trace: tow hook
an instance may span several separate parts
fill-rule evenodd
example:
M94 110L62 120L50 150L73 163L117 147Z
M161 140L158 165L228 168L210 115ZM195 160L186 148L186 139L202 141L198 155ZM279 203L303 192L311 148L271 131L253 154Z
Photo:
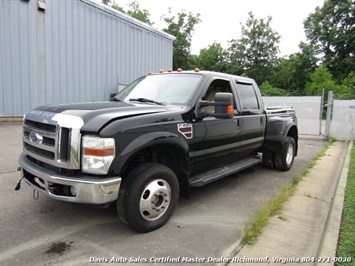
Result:
M38 200L39 196L39 192L35 189L33 191L33 198L34 200Z
M20 177L22 178L17 182L16 188L15 186L15 191L17 191L21 189L21 182L24 177ZM19 167L18 166L17 171L21 171L21 167Z

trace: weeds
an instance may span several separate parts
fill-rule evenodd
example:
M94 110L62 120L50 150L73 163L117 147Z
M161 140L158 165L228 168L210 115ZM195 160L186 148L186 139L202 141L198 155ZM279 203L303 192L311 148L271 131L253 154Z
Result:
M283 205L288 199L289 197L293 195L295 191L297 186L304 176L308 174L311 168L313 168L316 164L316 160L325 155L327 150L335 140L334 138L329 138L328 143L321 151L317 153L314 159L307 164L307 168L299 175L293 175L291 184L287 184L283 186L276 192L275 196L270 199L267 203L260 204L254 213L248 225L244 228L242 240L242 244L251 245L255 243L262 230L267 224L270 218L276 215L278 215Z

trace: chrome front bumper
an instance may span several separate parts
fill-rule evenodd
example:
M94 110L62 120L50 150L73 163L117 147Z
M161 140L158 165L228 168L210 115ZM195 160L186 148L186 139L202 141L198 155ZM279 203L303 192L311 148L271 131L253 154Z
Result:
M117 200L122 178L120 177L95 177L87 175L81 175L77 177L69 177L64 175L41 167L26 158L26 154L22 153L18 160L21 169L22 176L26 182L29 185L36 190L56 200L68 202L95 205L103 205Z

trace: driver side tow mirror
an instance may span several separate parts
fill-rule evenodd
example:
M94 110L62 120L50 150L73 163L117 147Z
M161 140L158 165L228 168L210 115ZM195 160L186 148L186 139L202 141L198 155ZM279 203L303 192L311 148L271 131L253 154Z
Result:
M110 101L112 101L114 97L119 93L116 92L112 92L110 95Z
M224 93L220 92L215 94L215 100L214 102L204 101L200 101L197 103L196 110L196 117L201 119L205 117L225 118L233 118L234 109L233 104L233 94L231 93ZM207 112L200 110L204 107L207 107L208 106L214 106L214 112Z

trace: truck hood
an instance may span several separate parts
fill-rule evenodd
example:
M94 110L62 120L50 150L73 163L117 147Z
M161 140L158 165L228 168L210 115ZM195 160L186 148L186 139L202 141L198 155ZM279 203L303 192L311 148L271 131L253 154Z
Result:
M81 128L86 131L97 131L110 121L130 117L155 113L167 112L170 108L167 106L163 106L151 104L134 104L122 102L85 102L83 103L61 104L41 106L30 112L33 116L35 114L49 118L51 115L60 113L66 115L81 117L85 125Z

